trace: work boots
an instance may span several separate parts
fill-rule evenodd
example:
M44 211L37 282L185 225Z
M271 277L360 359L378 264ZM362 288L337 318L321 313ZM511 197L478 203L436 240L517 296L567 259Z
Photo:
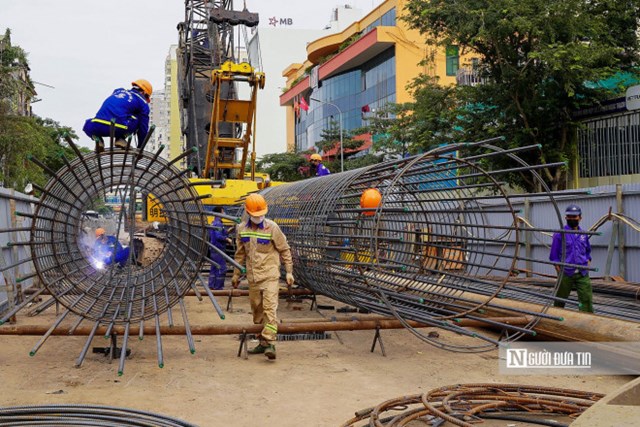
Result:
M126 149L127 147L127 142L123 139L117 139L114 143L115 147L122 149Z
M276 352L275 345L271 344L269 345L268 345L264 351L265 356L270 360L275 360L276 358Z
M98 154L104 151L104 141L99 137L94 137L95 144L96 144L95 148L95 152Z
M257 346L253 348L248 350L249 355L250 354L265 354L265 355L268 359L272 360L276 359L276 350L274 345L273 344L267 345L258 344Z
M269 346L267 344L267 346L260 344L257 345L257 346L253 348L248 350L248 353L251 354L263 354Z

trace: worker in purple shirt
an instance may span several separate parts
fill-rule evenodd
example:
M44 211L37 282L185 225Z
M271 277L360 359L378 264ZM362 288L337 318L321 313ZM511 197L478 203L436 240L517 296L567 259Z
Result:
M563 234L565 243L565 263L588 267L591 260L591 247L588 235L584 234L562 233L554 233L549 259L553 262L562 262L562 254ZM555 269L562 278L555 297L567 299L572 289L576 289L578 297L580 311L593 313L592 294L592 285L588 274L588 270L565 266L561 273L561 266L556 265ZM579 223L581 219L581 208L573 203L567 207L565 211L566 224L563 230L581 230ZM564 302L556 301L553 306L564 307Z
M325 167L322 163L322 158L319 154L315 153L313 154L312 154L310 158L310 162L313 167L315 170L315 175L318 176L322 176L329 175L330 173L329 169Z

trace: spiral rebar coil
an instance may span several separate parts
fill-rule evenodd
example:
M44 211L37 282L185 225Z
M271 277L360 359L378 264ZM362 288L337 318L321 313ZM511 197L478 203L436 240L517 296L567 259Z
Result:
M453 350L476 351L488 349L497 344L497 339L454 325L458 317L481 318L486 309L499 307L493 298L507 296L521 301L532 298L526 290L510 287L508 281L519 260L525 259L520 252L518 209L514 209L504 179L508 174L521 173L545 190L546 186L534 168L517 156L518 152L538 148L532 147L504 150L484 142L451 145L433 150L423 155L374 165L366 168L267 189L262 193L268 201L270 217L281 226L292 248L296 280L306 287L340 301L378 313L394 316L402 320L414 320L482 339L486 343L445 343L412 331L428 342ZM382 193L382 200L375 210L362 208L360 202L362 192L374 187ZM535 317L523 328L499 324L513 333L509 340L530 332L539 317ZM538 291L536 296L543 299L543 313L553 294L552 289ZM546 192L540 195L550 199L560 226L562 218L551 194ZM490 223L486 214L502 216L501 225ZM515 316L523 314L514 310L508 311Z

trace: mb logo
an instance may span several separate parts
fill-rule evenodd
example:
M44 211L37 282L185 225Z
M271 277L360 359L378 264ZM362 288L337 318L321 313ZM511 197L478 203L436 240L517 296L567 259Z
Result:
M528 367L527 357L528 353L528 349L506 349L506 364L507 368L524 368Z
M274 27L278 25L283 26L289 26L293 25L293 21L292 18L279 18L274 16L269 18L269 25L274 26Z

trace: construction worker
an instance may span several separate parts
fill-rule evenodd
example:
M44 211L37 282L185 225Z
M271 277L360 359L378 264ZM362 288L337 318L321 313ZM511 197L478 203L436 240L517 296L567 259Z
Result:
M226 272L226 261L222 254L210 247L209 252L209 257L212 262L211 265L208 284L209 288L213 290L220 290L224 289L224 284ZM210 230L210 243L223 252L225 251L227 243L230 242L227 231L222 221L219 217L215 217L211 224L212 228ZM213 211L224 214L224 211L222 207L215 207Z
M130 90L122 88L116 89L104 102L94 118L86 120L83 130L88 136L96 142L96 152L104 151L104 142L102 138L110 136L112 119L114 122L115 145L120 148L126 148L125 138L136 133L138 138L138 148L140 148L149 130L149 117L150 109L148 105L152 92L152 85L146 80L140 79L133 82Z
M562 247L564 234L565 250L565 263L584 266L589 266L591 259L591 248L588 235L567 233L554 233L549 259L554 262L562 262ZM564 299L568 298L572 289L576 289L579 303L579 310L585 312L593 312L592 295L592 286L587 270L566 266L561 272L561 266L555 265L558 275L563 274L556 296ZM581 208L575 204L571 204L566 208L565 213L566 224L563 230L582 230L579 225L581 218ZM561 301L556 301L553 306L564 307L565 303Z
M93 249L93 255L97 268L100 269L113 264L117 264L121 267L124 267L129 257L129 247L123 248L123 247L115 236L108 236L104 228L97 228L95 231L96 240Z
M254 324L262 324L263 328L259 337L260 343L254 348L249 350L249 354L264 354L271 360L276 359L276 351L274 343L277 338L277 315L280 269L280 259L284 263L286 274L286 282L289 287L294 284L293 267L291 252L285 236L277 224L265 218L268 208L264 197L258 194L250 194L245 201L245 210L249 217L248 222L238 224L236 233L237 237L237 247L235 259L240 265L245 265L247 278L249 285L249 295ZM232 279L232 284L234 288L238 287L240 276L239 270L235 269Z
M330 173L329 169L325 167L322 163L322 158L319 154L315 153L310 156L310 161L311 165L315 168L315 175L318 176L325 176L330 174Z

